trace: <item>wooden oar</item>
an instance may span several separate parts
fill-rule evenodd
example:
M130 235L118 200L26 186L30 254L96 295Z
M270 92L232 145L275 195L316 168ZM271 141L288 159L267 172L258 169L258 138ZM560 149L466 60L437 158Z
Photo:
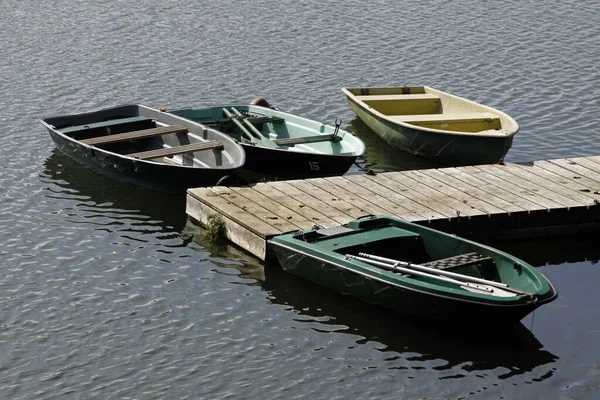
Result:
M515 289L509 288L507 284L503 283L470 276L428 267L423 265L406 262L368 254L366 253L359 253L359 256L365 258L383 262L393 265L397 265L409 268L413 268L420 271L449 277L488 285L518 291Z
M261 138L265 136L261 132L249 121L247 119L241 112L234 107L232 107L231 110L257 138Z
M260 131L250 122L246 116L245 116L238 110L234 107L231 107L232 112L237 116L250 131L259 140L261 145L264 146L274 148L279 148L279 146L271 140L268 136L264 134Z
M410 275L423 277L453 284L461 287L469 291L477 293L483 293L500 297L512 297L517 295L516 293L507 291L506 288L490 287L492 286L478 284L433 274L419 271L417 270L362 257L346 254L346 258L364 262L370 264L386 269L397 272L401 272Z
M244 126L230 111L223 107L223 111L228 118L235 123L245 137L252 142L256 142L257 140Z

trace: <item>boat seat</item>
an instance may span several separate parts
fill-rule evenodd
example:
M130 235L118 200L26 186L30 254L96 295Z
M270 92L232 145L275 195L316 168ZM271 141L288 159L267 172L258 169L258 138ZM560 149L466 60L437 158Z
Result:
M275 123L281 123L285 121L285 119L279 117L265 116L253 116L249 115L246 119L250 122L254 124ZM203 120L199 119L195 122L205 125L218 125L230 123L232 122L230 118L223 118L225 119L211 120Z
M56 129L65 134L69 133L97 128L108 127L133 123L138 122L143 122L152 121L152 119L146 117L140 116L136 116L132 117L120 118L111 119L103 121L81 125L69 126L61 128Z
M394 122L401 122L417 126L424 128L465 133L477 133L485 131L492 131L502 129L500 118L490 113L462 113L440 114L397 115L388 115L388 119Z
M305 137L293 138L287 138L277 139L271 140L276 144L280 146L285 146L283 145L292 146L298 144L311 143L327 141L335 141L338 136L336 135L331 134L327 135L318 135Z
M81 140L82 143L90 145L100 145L109 144L132 140L147 138L158 136L165 134L183 133L187 132L187 128L179 125L174 125L172 126L167 126L154 128L128 132L117 134L97 137Z
M127 154L128 157L132 157L137 159L146 160L150 159L170 156L192 152L211 149L214 150L223 149L223 144L218 141L207 141L205 142L201 142L171 147L129 154Z
M492 259L491 258L474 252L471 252L450 257L431 261L426 263L422 263L422 265L428 267L443 270L449 270L478 264Z
M381 95L374 95L356 96L356 99L360 100L369 107L385 115L393 115L401 112L405 114L433 114L441 112L442 108L442 104L441 99L437 96L429 94L383 94Z
M367 101L379 101L402 100L435 100L440 101L439 96L434 95L430 94L386 94L382 95L363 95L355 96L356 100Z
M435 114L398 115L388 115L387 118L396 122L438 122L442 123L446 121L471 121L500 120L496 115L489 113L480 113L457 113Z

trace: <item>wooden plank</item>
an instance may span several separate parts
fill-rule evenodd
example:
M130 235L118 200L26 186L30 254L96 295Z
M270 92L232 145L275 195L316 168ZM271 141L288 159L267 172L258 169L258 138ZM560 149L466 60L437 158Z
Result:
M592 171L596 174L600 174L600 163L594 162L593 160L583 157L579 158L569 158L568 160L576 163Z
M204 142L193 143L179 146L170 147L154 150L127 154L127 156L144 160L150 159L170 156L192 152L207 150L218 150L223 149L223 144L218 141L208 141Z
M398 115L388 115L387 118L394 121L401 122L424 122L467 121L489 121L500 119L495 115L490 113L475 112L471 113L453 113L431 114Z
M380 207L370 199L366 200L362 197L356 195L356 193L338 185L332 183L324 178L315 178L310 180L311 184L330 194L339 198L348 203L353 205L360 212L359 217L367 215L385 215L389 214L389 211ZM421 220L421 216L416 219ZM399 216L401 218L406 219L405 217Z
M448 206L445 210L440 210L440 207L434 207L429 199L419 193L419 196L413 191L405 186L398 183L399 182L391 177L397 173L385 173L381 174L356 176L353 180L363 186L371 188L402 207L407 208L411 211L419 214L426 220L437 218L449 219L457 216Z
M314 223L291 209L268 197L259 191L255 190L252 186L240 187L242 188L234 187L228 188L240 196L246 198L251 203L257 205L267 205L268 210L275 214L280 220L288 222L296 228L293 229L309 229ZM243 209L248 210L244 205Z
M284 218L281 218L268 208L254 203L242 195L243 191L241 190L236 192L232 188L222 187L212 187L209 189L221 198L224 198L230 204L235 206L249 214L267 223L282 232L297 230L298 227Z
M574 171L565 168L560 165L546 161L536 161L534 165L537 167L551 172L569 180L574 181L578 184L584 186L591 191L600 191L600 183L574 172Z
M574 201L577 205L581 206L593 204L593 198L580 191L581 189L588 190L575 182L569 180L544 169L530 166L515 164L506 164L502 167L513 175L518 176L529 182L534 182L538 185L550 190Z
M490 196L489 193L481 190L477 187L469 184L456 178L455 176L457 172L450 168L445 168L441 169L428 169L426 174L440 181L444 182L463 193L467 196L482 202L491 204L493 208L500 210L509 215L514 212L518 212L525 211L525 209L496 196Z
M254 124L275 123L281 123L285 121L284 118L269 116L249 115L245 118L249 121ZM230 124L233 122L228 118L224 118L216 120L198 120L197 122L203 125L217 125Z
M416 199L410 197L407 189L399 186L396 181L390 178L388 173L382 173L378 174L365 176L363 175L355 175L347 177L361 186L369 185L371 190L391 201L397 206L407 210L409 217L407 220L412 221L416 220L421 221L426 221L439 218L445 219L451 216L439 213ZM416 219L410 215L418 216L420 219Z
M285 146L283 145L292 146L298 144L313 143L317 142L330 141L334 140L335 136L336 135L330 134L326 135L318 135L310 136L295 138L290 138L274 139L271 141L280 146Z
M456 168L446 168L445 171L453 170L452 176L464 182L477 187L481 190L488 193L488 195L501 198L506 201L514 204L528 212L548 209L523 197L512 193L504 188L490 183L484 175L472 173L474 172L468 169L469 167Z
M376 184L375 180L372 181L370 187L365 186L363 180L365 175L354 175L347 177L335 177L325 178L326 180L343 188L366 200L374 203L385 210L387 215L391 215L408 220L412 220L413 211L406 208L402 202L408 202L409 199L389 189L382 185ZM433 218L445 218L445 216L441 216L433 211L423 215L419 212L420 221L427 221Z
M289 196L301 201L309 207L322 213L329 218L336 222L332 225L335 226L344 224L352 220L352 216L341 212L327 203L318 198L311 196L289 184L288 182L280 181L272 182L273 186L285 193ZM321 222L315 221L315 223L327 228L333 226L328 224L324 226Z
M96 122L82 125L70 126L62 128L56 129L63 133L70 133L80 131L84 131L96 128L116 126L129 124L135 122L140 122L144 121L151 122L154 120L143 116L132 116L134 117L119 118Z
M225 232L228 239L250 253L263 260L266 258L266 240L272 236L281 233L279 230L250 215L246 212L231 205L227 205L223 208L214 207L219 204L221 200L213 198L214 194L209 190L204 188L202 189L192 189L188 191L186 205L186 214L205 226L207 225L209 216L216 214L221 216L225 223ZM209 194L208 199L205 194Z
M567 208L576 207L581 205L579 202L563 196L555 190L545 188L544 186L538 184L534 181L527 180L516 174L511 173L505 165L488 165L484 166L477 166L477 168L482 170L484 169L488 172L507 182L509 182L524 189L534 192L538 195L536 199L540 200L543 198L548 199L548 203L544 204L552 208Z
M241 225L260 236L264 233L280 233L283 231L271 223L268 223L234 204L228 198L230 193L224 192L220 194L213 191L212 188L197 188L195 189L189 189L187 193L199 202L209 206L220 214L238 222Z
M324 190L313 184L313 178L308 180L297 180L289 181L289 184L302 191L329 204L340 212L354 219L364 216L366 213L361 209Z
M590 180L594 181L598 184L600 184L600 174L593 171L568 159L556 159L552 160L547 160L551 163L555 164L571 171Z
M484 214L479 210L475 210L470 206L463 203L437 190L434 190L420 181L412 178L409 171L390 173L388 176L397 182L397 184L408 189L408 190L420 193L426 201L428 207L453 218L460 217L462 213L466 217Z
M184 133L188 131L186 127L178 125L171 126L167 126L128 132L112 135L96 137L82 140L80 142L90 145L99 145L116 143L125 141L134 140L159 136L166 134Z
M584 157L585 159L595 163L600 164L600 156L592 156L588 157Z
M514 195L525 199L533 204L537 205L537 208L543 207L545 210L564 208L563 205L546 198L540 195L531 188L526 187L524 188L501 178L496 175L493 170L486 169L482 169L478 166L468 166L463 168L464 172L476 175L490 184L498 187Z
M303 220L297 220L296 223L301 225L303 229L309 229L318 221L326 221L330 225L335 225L337 222L329 218L322 213L309 207L307 207L305 203L289 196L285 193L275 188L270 183L260 183L252 185L253 189L268 198L270 202L276 202L298 214Z
M505 213L505 211L473 196L469 196L464 192L449 184L441 181L430 173L431 170L414 170L412 171L404 171L407 175L427 186L433 190L435 190L470 207L476 215L483 214L489 215L494 214L500 214Z
M379 101L402 100L412 101L417 100L437 100L439 103L440 99L439 96L434 95L430 94L386 94L384 95L358 95L354 96L355 99L363 101Z

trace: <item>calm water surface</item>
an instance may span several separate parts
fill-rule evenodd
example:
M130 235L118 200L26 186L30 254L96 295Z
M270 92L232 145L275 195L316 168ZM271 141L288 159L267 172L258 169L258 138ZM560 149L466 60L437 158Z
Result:
M207 398L264 399L321 398L420 399L596 399L600 393L600 335L598 237L501 245L536 265L558 286L560 298L523 320L522 327L501 335L451 330L410 320L282 273L277 265L262 265L233 247L214 247L203 242L199 227L186 219L184 200L114 182L83 168L57 152L37 120L48 115L82 112L122 103L137 102L153 106L180 107L247 101L263 95L280 108L331 124L338 117L370 147L358 167L384 171L431 166L388 148L349 111L339 87L361 85L425 84L499 108L516 118L522 127L506 160L512 162L600 154L600 118L598 1L567 1L545 5L532 1L476 2L464 1L407 2L229 1L139 1L102 2L51 0L0 1L0 89L2 105L0 113L0 319L0 397L8 399L80 398L193 399Z

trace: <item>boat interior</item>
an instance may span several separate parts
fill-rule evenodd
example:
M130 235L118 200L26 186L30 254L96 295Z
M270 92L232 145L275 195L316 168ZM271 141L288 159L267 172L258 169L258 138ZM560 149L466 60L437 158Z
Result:
M423 86L405 86L403 87L373 88L358 88L346 89L357 100L361 101L372 109L382 114L389 120L396 123L408 124L430 129L466 133L480 133L486 131L490 133L504 129L512 130L514 124L506 117L485 106L445 93Z
M229 135L241 143L256 145L269 148L289 150L289 151L342 154L350 153L352 149L347 148L341 141L342 137L334 133L325 134L321 131L319 135L309 127L302 124L293 124L280 117L258 112L246 106L230 106L226 107L217 107L171 111L169 112L201 124L213 127Z
M295 239L312 243L321 243L332 251L341 255L358 256L363 253L410 263L417 264L440 270L444 270L484 279L501 282L500 271L494 259L488 255L482 253L477 249L466 246L460 247L445 245L431 245L432 241L425 240L421 234L413 232L394 226L388 226L375 229L364 229L370 234L357 234L355 229L340 227L314 230L295 235Z
M106 119L75 125L68 123L56 126L56 130L78 141L110 152L128 156L136 159L147 160L169 164L199 167L216 167L223 165L224 159L221 153L224 147L221 142L190 133L186 127L179 125L168 125L148 117L136 115L137 116L113 116ZM211 153L208 157L205 153Z

